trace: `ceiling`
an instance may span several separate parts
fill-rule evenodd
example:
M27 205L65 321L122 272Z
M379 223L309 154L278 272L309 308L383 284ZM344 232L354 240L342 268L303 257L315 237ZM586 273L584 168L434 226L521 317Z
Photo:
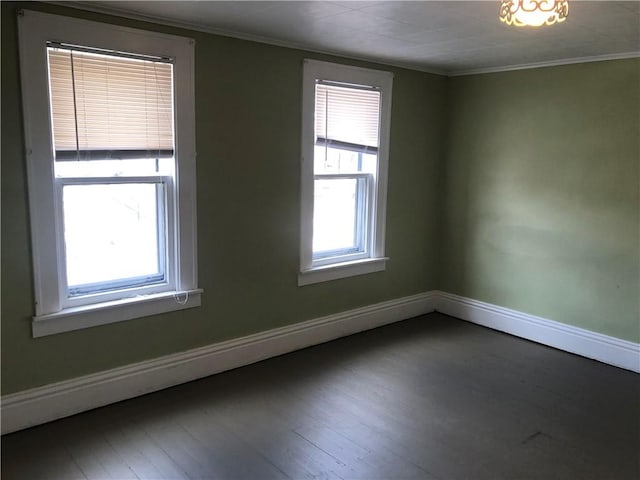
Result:
M569 18L564 23L540 28L522 28L505 25L498 20L498 0L488 1L111 1L71 2L76 7L121 15L261 42L374 61L423 71L453 75L583 61L592 58L601 59L640 56L640 1L569 1Z

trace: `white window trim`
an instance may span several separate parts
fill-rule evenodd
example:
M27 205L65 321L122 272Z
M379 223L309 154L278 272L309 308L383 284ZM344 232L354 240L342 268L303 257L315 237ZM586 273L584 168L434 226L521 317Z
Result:
M303 66L302 111L301 208L300 258L300 271L298 275L298 285L300 286L381 271L386 268L385 245L386 207L391 106L393 73L306 59ZM337 259L335 263L314 262L312 249L313 235L314 164L315 88L317 79L377 87L381 91L378 167L375 177L375 184L369 193L372 197L370 216L370 226L373 230L367 258L353 261L347 258Z
M160 293L172 292L176 291L174 267L176 250L175 248L174 213L168 206L174 204L173 193L173 178L169 176L124 176L120 177L77 177L55 178L57 199L55 204L59 209L62 204L62 190L65 185L82 185L142 183L164 185L162 198L158 203L158 209L167 210L160 215L165 219L166 226L161 232L166 229L165 249L166 253L165 264L165 281L161 283L135 287L135 297ZM84 295L77 297L69 297L66 279L66 272L62 270L59 277L65 280L59 283L59 296L61 300L60 307L62 312L70 308L86 305L96 305L124 298L122 290L98 292L88 295ZM64 241L64 231L62 221L57 227L57 242L61 245ZM58 260L58 265L64 265L65 258L61 256ZM58 212L57 219L62 220L62 212Z
M196 183L194 72L194 43L192 39L38 12L24 10L19 13L19 41L31 225L34 285L36 305L33 320L33 334L37 336L130 319L200 305L201 290L197 287ZM132 51L144 55L174 58L175 138L176 169L175 174L175 257L175 290L162 293L65 308L59 287L61 246L58 240L55 248L51 248L51 241L55 238L61 214L55 207L56 184L54 176L53 153L49 105L46 41L54 41L120 51ZM188 293L186 302L180 299Z
M361 205L364 211L359 219L362 224L357 226L365 240L368 236L367 231L371 222L371 212L367 207L373 190L372 185L372 179L373 175L369 173L361 172L357 173L318 174L314 174L314 180L321 179L352 179L364 182L364 205ZM352 263L358 260L369 260L372 249L370 242L365 241L361 252L345 253L329 252L332 253L337 253L337 255L321 257L314 259L312 268L327 266L334 266L338 263L342 264L347 263ZM340 259L337 263L336 259Z

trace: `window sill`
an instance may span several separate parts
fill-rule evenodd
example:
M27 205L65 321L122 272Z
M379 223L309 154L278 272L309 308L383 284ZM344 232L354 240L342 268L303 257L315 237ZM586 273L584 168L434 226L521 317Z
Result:
M32 334L34 338L101 325L200 306L203 289L195 289L179 292L167 292L124 299L96 304L65 309L55 313L37 316L33 317L32 326Z
M303 271L298 274L298 286L301 286L366 274L380 271L384 271L386 267L387 257L361 260L317 267Z

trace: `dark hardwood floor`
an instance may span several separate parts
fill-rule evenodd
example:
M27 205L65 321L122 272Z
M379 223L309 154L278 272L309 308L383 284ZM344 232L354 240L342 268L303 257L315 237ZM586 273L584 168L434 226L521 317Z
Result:
M640 375L502 334L439 314L431 314L311 348L2 437L2 480L71 479L442 479L534 479L619 480L640 478Z

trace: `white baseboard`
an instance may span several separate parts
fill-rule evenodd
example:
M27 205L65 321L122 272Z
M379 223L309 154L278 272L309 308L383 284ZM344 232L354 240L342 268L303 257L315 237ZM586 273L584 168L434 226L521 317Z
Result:
M3 396L0 407L2 435L95 408L236 368L296 350L438 310L442 313L559 349L640 373L640 345L575 327L479 301L440 291L431 291L263 332L110 370Z
M640 344L634 343L554 321L453 294L438 291L436 298L436 310L448 315L562 350L636 372L640 373Z
M127 399L256 362L303 348L434 311L435 293L427 292L312 320L243 337L106 371L48 385L4 396L1 401L2 435L119 401Z

